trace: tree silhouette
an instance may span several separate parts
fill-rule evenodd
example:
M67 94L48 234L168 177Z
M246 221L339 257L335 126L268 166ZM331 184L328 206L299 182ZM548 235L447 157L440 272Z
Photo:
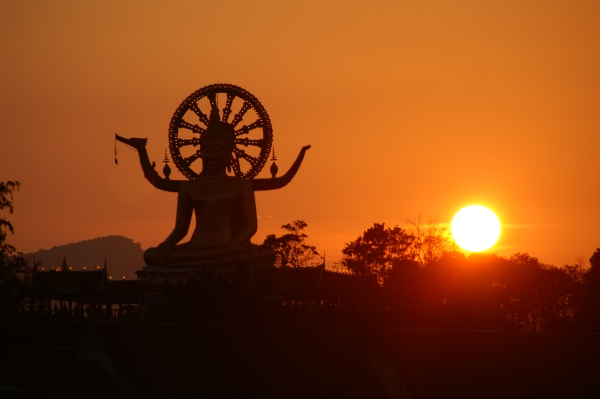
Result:
M455 243L449 235L447 227L443 226L434 218L430 218L428 222L423 221L422 214L415 218L407 218L402 221L409 226L409 231L414 237L410 248L414 260L418 262L422 268L429 263L438 259L446 252L456 251L457 247Z
M19 189L20 183L17 181L8 181L7 183L0 182L0 210L8 208L10 214L14 213L14 207L12 202L13 198L13 192ZM14 234L14 229L11 223L4 218L0 218L0 254L9 255L16 251L15 247L7 243L6 240L7 230Z
M25 287L24 277L26 277L28 272L27 262L16 249L15 247L6 242L7 232L14 233L14 229L11 223L4 218L0 218L0 315L5 316L12 314L23 309L23 291ZM0 181L0 210L8 208L10 214L14 212L13 202L13 192L18 189L20 185L18 181L9 181L5 183Z
M379 283L383 284L390 270L394 267L400 267L407 264L407 261L412 261L414 256L410 251L414 236L398 226L391 228L386 228L384 223L375 223L372 227L368 229L360 236L355 240L347 243L342 252L343 256L341 261L342 265L355 274L364 276L369 275L376 275Z
M468 256L455 250L444 229L434 222L425 224L419 219L406 221L412 228L407 231L396 226L392 228L376 223L355 240L346 244L340 264L354 274L364 276L375 275L380 284L379 309L385 309L380 315L387 324L409 327L509 330L520 331L579 331L600 330L600 247L589 260L591 267L586 269L582 256L576 258L577 264L559 267L543 264L536 258L526 253L518 253L508 257L484 253L473 253Z
M581 290L581 282L566 268L560 268L541 264L538 259L526 254L516 254L508 258L492 254L472 254L468 256L459 252L446 252L437 260L428 263L425 267L400 272L393 268L383 286L385 302L395 320L399 320L405 326L416 327L529 331L572 331L575 327L575 317L580 306L578 294Z
M600 248L597 248L589 261L591 267L588 270L583 277L583 308L580 316L582 320L583 325L589 329L596 331L600 331Z
M320 257L320 255L314 246L307 245L305 242L308 237L303 231L307 226L307 223L301 220L295 220L280 227L288 233L278 237L274 234L267 235L262 245L274 250L276 254L276 261L275 265L278 267L297 267L306 266Z

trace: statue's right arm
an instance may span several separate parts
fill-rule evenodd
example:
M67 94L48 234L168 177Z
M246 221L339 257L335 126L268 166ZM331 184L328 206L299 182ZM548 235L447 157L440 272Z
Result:
M126 144L137 150L139 156L140 162L145 178L156 188L169 192L178 192L179 189L184 180L173 180L161 178L154 168L154 164L150 162L146 148L147 138L125 138L115 133L115 139Z
M188 185L184 183L180 187L178 194L175 228L163 243L159 244L159 247L162 246L170 247L175 245L185 237L189 230L193 210L193 206L187 189Z
M271 178L260 178L251 180L254 191L275 190L283 187L287 185L293 178L296 174L304 158L306 151L312 146L308 145L302 148L300 152L295 161L287 172L283 176Z

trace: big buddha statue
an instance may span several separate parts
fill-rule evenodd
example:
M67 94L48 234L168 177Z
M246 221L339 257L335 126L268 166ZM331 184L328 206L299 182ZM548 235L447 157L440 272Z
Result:
M203 165L203 171L199 178L182 182L178 192L175 226L170 235L156 247L147 249L144 254L144 259L147 265L168 265L172 266L201 265L217 265L230 262L243 261L266 263L273 262L275 256L264 248L251 243L250 239L257 232L257 217L254 193L251 182L246 179L227 175L226 170L233 152L234 131L225 124L221 123L218 109L213 108L210 115L210 122L206 131L202 133L200 141L201 158ZM192 214L195 214L195 229L189 243L178 244L187 234L192 220Z
M159 244L144 251L144 261L148 267L173 268L195 268L218 267L241 265L262 267L274 264L275 255L272 250L251 243L251 239L257 230L257 218L254 192L260 190L270 190L285 186L295 175L309 146L303 148L296 161L284 176L261 179L250 179L243 177L227 175L227 167L231 165L234 154L236 135L234 125L223 121L215 102L211 101L212 105L210 115L205 121L207 128L202 131L198 141L199 147L198 155L202 163L202 172L195 178L188 180L170 180L167 173L165 178L160 177L150 162L145 148L146 139L131 138L127 139L117 135L116 139L137 149L145 176L156 187L166 191L177 192L177 206L174 230ZM180 243L186 237L195 215L194 230L189 242Z

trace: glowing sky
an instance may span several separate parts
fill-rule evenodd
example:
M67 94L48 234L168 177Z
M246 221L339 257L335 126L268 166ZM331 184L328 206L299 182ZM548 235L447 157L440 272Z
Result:
M142 243L144 248L161 242L173 228L176 195L157 191L143 179L136 154L120 144L118 167L113 162L114 134L149 138L149 157L159 163L166 147L169 120L180 102L199 87L218 82L237 84L257 96L271 117L280 172L288 169L302 145L313 145L295 180L281 191L256 193L260 228L253 241L259 244L267 233L281 233L280 226L296 218L308 222L309 243L327 251L329 263L339 257L341 247L378 221L394 225L421 213L447 223L461 207L477 202L494 210L503 224L503 233L494 250L502 256L525 251L551 264L573 263L576 253L588 258L600 244L600 23L600 2L592 1L316 1L169 1L162 2L0 1L0 181L18 180L23 184L15 199L16 212L9 217L17 233L8 240L25 252L109 234L122 234Z

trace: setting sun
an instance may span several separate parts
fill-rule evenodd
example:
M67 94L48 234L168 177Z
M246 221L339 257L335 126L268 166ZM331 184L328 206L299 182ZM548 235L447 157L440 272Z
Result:
M451 230L452 236L456 243L462 248L471 252L478 252L486 250L492 247L497 241L500 235L500 222L496 215L489 209L483 206L477 205L470 205L457 212L451 223Z

